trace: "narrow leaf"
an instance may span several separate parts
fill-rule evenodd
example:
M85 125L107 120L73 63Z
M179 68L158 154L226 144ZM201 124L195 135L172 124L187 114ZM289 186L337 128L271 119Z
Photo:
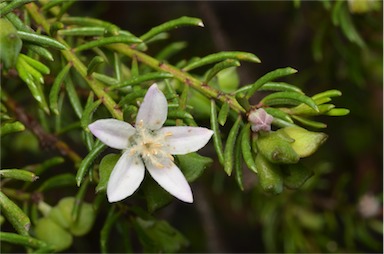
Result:
M183 26L198 26L203 27L204 25L201 20L201 19L196 18L188 17L182 17L177 19L171 20L162 24L151 29L146 33L141 36L140 37L141 40L145 42L157 35L164 32Z
M275 79L293 74L297 72L298 71L290 67L285 67L287 68L283 68L277 69L266 74L260 78L253 84L251 86L246 95L246 98L250 98L255 92L265 84Z
M31 172L26 170L16 169L4 169L0 170L0 176L7 178L10 178L23 181L32 182L38 179L38 176Z
M100 243L101 253L110 253L107 248L108 245L110 232L112 228L115 224L120 215L120 213L114 211L116 210L112 207L109 211L105 222L100 232Z
M34 68L41 73L46 75L50 73L50 69L47 66L40 62L26 55L22 54L20 54L19 57L21 57L30 65Z
M209 83L209 81L213 78L221 71L228 68L232 67L236 67L240 66L240 62L236 60L232 59L227 59L217 64L212 68L211 68L207 74L205 79L205 83Z
M76 177L76 182L79 187L89 169L92 163L96 158L106 147L107 146L100 142L97 142L94 147L82 161L77 172Z
M316 104L313 100L313 99L300 93L294 92L275 92L263 98L260 102L264 105L270 106L277 105L298 105L302 103L306 104L307 105L316 111L320 111L319 110Z
M27 3L32 2L35 0L14 0L2 8L0 10L0 18L6 15L14 10Z
M224 103L220 109L218 116L218 120L219 124L223 126L226 122L230 108L229 105L229 103Z
M75 112L80 120L83 112L83 109L77 92L75 88L71 78L68 77L66 80L65 85L65 87L67 91L70 102Z
M318 128L326 128L327 126L326 124L316 121L310 120L306 118L297 116L296 115L292 115L292 119L293 118L299 122L309 127Z
M88 100L82 115L81 120L81 125L83 129L87 129L87 126L90 124L93 113L101 103L103 101L99 100L93 102L93 93L91 93L89 97L91 100L90 99Z
M231 175L233 169L234 161L234 156L235 144L237 137L238 132L241 124L241 116L239 115L236 121L232 127L230 131L225 145L224 154L224 171L228 174L226 175Z
M50 178L43 183L38 189L39 192L43 192L48 190L56 188L69 186L74 187L76 184L75 178L73 174L71 173L65 173L63 174L57 175Z
M261 91L283 91L303 93L301 89L293 85L289 84L285 82L267 82L258 90Z
M223 166L224 161L223 146L221 138L219 126L217 118L217 114L216 105L215 101L212 98L211 103L211 110L210 119L211 129L214 131L213 138L214 147L216 151L220 164L222 164Z
M251 53L245 52L231 51L229 52L223 52L211 54L202 58L198 60L194 61L183 68L183 71L189 71L191 70L202 66L229 59L232 59L240 61L247 61L251 62L260 63L260 61L258 57Z
M241 137L237 138L235 145L234 157L234 161L235 177L237 183L240 189L240 190L244 191L243 180L243 171L242 154L241 141Z
M20 208L4 194L0 190L0 205L2 214L5 216L19 234L24 236L28 236L28 232L31 224L30 220Z
M59 115L58 105L58 101L59 93L61 89L63 82L71 66L70 64L67 64L57 75L55 80L50 91L49 95L50 107L53 112L57 115Z
M141 41L136 38L137 37L122 35L117 35L115 36L102 38L83 44L75 49L75 52L79 52L85 50L91 49L91 48L104 46L109 44L118 43L124 43L129 44L136 43L140 43Z
M59 50L63 50L66 49L66 46L59 42L47 36L39 35L35 33L24 32L22 31L17 31L17 32L19 36L23 41L27 41L37 45L42 46L51 47Z
M160 80L170 78L174 77L173 76L171 73L163 72L153 72L145 74L135 77L128 80L119 84L112 86L109 88L113 89L140 84L144 82L151 81Z
M87 70L87 76L91 75L96 69L99 65L105 62L103 58L100 56L95 56L95 58L94 56L88 65Z
M7 123L2 124L1 128L0 129L0 136L3 136L11 133L18 132L25 130L25 126L20 122L16 121L17 122Z
M257 173L257 168L254 160L254 156L252 152L251 141L251 134L250 123L247 123L242 129L240 134L241 142L241 149L243 157L244 160L249 169L255 173Z
M53 251L53 247L50 247L44 242L35 238L28 236L20 235L15 233L1 232L0 233L0 238L2 242L6 242L14 244L32 248L37 249L43 248L47 248L45 253L49 253Z

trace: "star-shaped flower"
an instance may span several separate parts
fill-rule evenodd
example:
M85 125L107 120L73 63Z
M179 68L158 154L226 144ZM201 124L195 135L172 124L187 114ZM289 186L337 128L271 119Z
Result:
M177 198L185 202L192 203L193 197L191 189L186 179L178 167L174 164L172 155L178 155L185 154L196 151L205 146L214 132L206 128L182 126L162 127L167 117L167 101L164 95L154 83L148 90L139 109L134 127L128 123L114 119L106 119L98 120L88 126L93 135L110 147L123 150L123 154L116 164L110 176L107 187L107 194L109 202L114 202L119 201L133 194L140 185L144 178L146 168L155 181L167 191Z

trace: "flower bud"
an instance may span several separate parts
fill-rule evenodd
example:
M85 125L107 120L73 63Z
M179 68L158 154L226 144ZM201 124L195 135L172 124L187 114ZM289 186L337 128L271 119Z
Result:
M279 166L279 165L271 163L263 156L261 154L257 154L256 156L255 163L257 168L258 176L259 181L260 185L264 191L273 194L278 194L282 192L283 190L283 180Z
M72 212L75 201L75 197L67 197L60 200L57 206L53 207L50 212L48 216L51 219L63 228L69 230L69 232L76 236L80 236L84 235L89 232L93 224L95 217L95 213L92 207L92 205L84 202L81 204L79 216L75 221L72 216Z
M22 46L22 41L18 36L16 28L6 19L0 17L0 58L1 62L3 62L6 69L13 67L15 65Z
M293 139L289 139L289 137L278 132L270 132L268 133L264 133L260 134L256 142L257 147L259 152L267 159L273 163L279 163L288 164L297 163L301 157L297 154L291 146L291 142L293 142Z
M278 130L277 132L281 132L286 134L290 137L295 140L295 141L290 144L293 149L300 157L300 158L307 157L313 154L318 148L322 144L326 141L327 137L325 133L316 132L312 132L300 127L296 126L290 126Z
M297 189L299 188L314 174L312 170L304 166L302 163L298 162L297 164L293 164L281 165L281 171L283 175L283 178L284 186L291 189Z
M71 235L67 231L57 224L50 218L49 217L40 218L37 222L34 230L37 238L45 242L54 247L56 252L58 252L66 249L70 247L72 243L73 239Z
M263 108L258 108L260 109L252 110L250 113L248 117L248 120L251 124L251 128L253 132L264 131L270 131L271 129L271 124L273 120L273 117L266 112Z

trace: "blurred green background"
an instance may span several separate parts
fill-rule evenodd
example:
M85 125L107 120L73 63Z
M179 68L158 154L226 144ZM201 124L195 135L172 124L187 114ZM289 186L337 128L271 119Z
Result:
M262 60L261 64L242 63L239 72L241 85L247 85L268 72L278 68L290 66L300 71L289 78L289 82L298 86L309 95L330 89L337 89L343 92L343 97L334 98L336 106L351 109L350 115L334 118L328 116L320 119L329 125L325 131L329 136L328 140L315 155L305 160L305 164L317 173L298 191L287 191L277 196L267 195L258 189L256 176L245 172L245 192L240 192L233 178L227 177L216 162L192 187L195 195L195 204L191 206L175 203L157 212L157 217L166 219L189 239L190 245L182 252L381 252L383 247L382 223L383 213L383 71L383 12L381 1L371 1L367 9L357 9L346 1L249 1L245 2L159 1L80 1L68 11L73 15L96 17L113 23L137 35L143 34L152 27L174 18L189 16L201 18L206 28L182 28L171 32L169 38L150 47L149 54L154 55L169 42L184 41L188 43L187 48L171 59L172 64L181 60L225 50L247 51L255 54ZM213 149L208 148L204 152L213 155ZM92 236L78 241L92 241ZM124 240L111 238L117 244Z

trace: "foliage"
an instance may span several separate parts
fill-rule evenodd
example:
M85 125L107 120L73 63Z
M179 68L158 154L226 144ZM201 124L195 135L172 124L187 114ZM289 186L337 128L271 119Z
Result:
M195 192L196 205L202 210L207 199L221 197L214 204L225 226L230 226L237 212L245 214L246 220L257 228L264 247L256 251L291 252L379 251L383 244L376 240L382 233L382 222L373 214L363 215L370 219L362 223L355 222L359 216L352 207L343 205L347 197L343 190L348 183L350 175L341 173L339 182L334 186L328 177L333 163L323 159L315 163L308 158L318 157L317 150L326 140L324 116L344 116L350 114L348 109L336 107L331 101L341 96L341 91L329 86L311 96L289 81L297 70L288 66L266 72L249 84L244 84L239 76L239 66L244 63L260 64L260 58L250 52L236 51L223 51L200 57L192 57L175 62L172 57L182 51L186 45L179 42L162 43L175 28L188 26L192 29L205 26L200 19L184 16L163 23L138 36L107 21L93 17L72 16L70 11L80 4L73 1L40 1L16 0L0 2L0 54L2 78L1 111L2 160L6 161L0 172L2 178L0 195L2 231L0 235L4 252L24 251L31 252L75 251L80 252L175 252L194 249L194 238L199 238L201 234L185 235L196 229L179 210L189 210L193 206L183 206L148 177L133 196L119 203L108 204L105 194L109 176L119 156L93 137L88 128L89 124L100 118L114 118L131 123L135 122L139 106L150 85L156 82L164 93L168 102L167 126L209 126L213 131L212 146L201 152L175 156L175 163L179 166ZM365 70L360 56L350 53L357 47L368 52L368 43L363 40L352 20L352 12L371 11L382 7L378 5L360 6L340 1L334 2L323 1L327 19L318 27L312 41L313 59L326 64L332 60L326 40L339 27L343 36L332 37L337 48L345 58L353 64L345 66L345 74L352 74L356 84L362 86ZM249 118L260 108L273 117L271 131L255 131ZM334 192L336 199L315 202L323 191ZM345 39L349 41L351 48L341 46ZM344 235L339 235L339 227L346 228ZM221 209L229 204L232 210ZM368 202L379 202L368 198Z

